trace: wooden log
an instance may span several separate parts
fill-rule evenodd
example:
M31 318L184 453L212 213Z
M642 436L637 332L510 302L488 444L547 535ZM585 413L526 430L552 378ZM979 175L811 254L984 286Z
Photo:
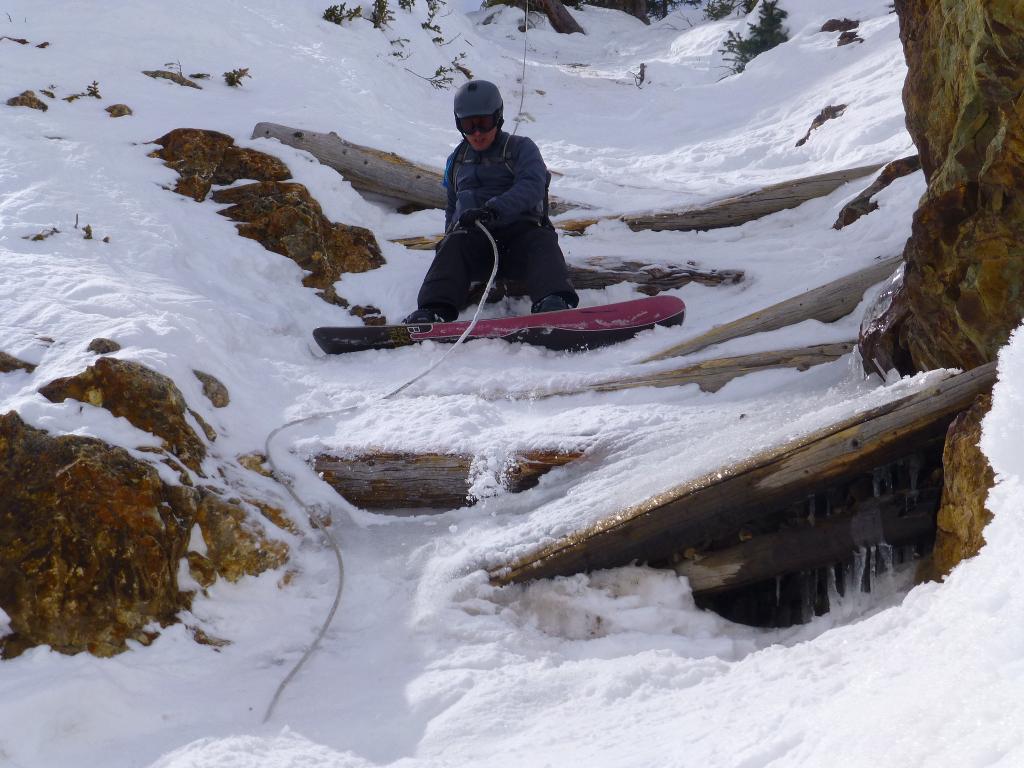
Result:
M470 473L474 457L461 454L423 454L392 452L376 452L349 458L323 454L315 457L314 468L341 495L356 506L375 511L418 509L451 509L472 505L477 499L470 497ZM580 457L582 452L527 451L511 458L500 474L499 481L508 492L517 493L536 486L543 475Z
M548 18L555 32L568 34L575 33L585 34L584 30L571 15L560 0L535 0L544 11Z
M745 273L741 270L703 270L691 265L652 265L637 261L620 261L610 258L595 257L586 261L586 266L569 265L569 275L573 286L578 289L601 289L625 282L635 283L641 293L652 296L664 291L682 287L692 282L707 286L736 284L742 281Z
M719 469L611 515L604 520L489 571L493 584L504 584L620 566L633 562L666 559L689 548L703 549L707 543L777 511L781 507L827 485L840 482L919 450L922 446L944 438L946 428L957 413L969 407L979 393L990 390L995 380L995 362L946 379L920 392L855 415L789 443L762 452L745 461Z
M836 343L786 349L704 361L677 369L608 380L600 383L584 385L578 388L539 395L533 392L532 397L543 397L592 391L597 392L608 392L643 387L661 388L696 383L704 392L716 392L731 380L751 373L774 369L789 368L805 371L811 367L836 360L852 351L856 344L855 340Z
M889 277L901 262L902 256L897 256L876 263L862 270L745 316L725 324L714 327L704 333L668 348L641 361L645 363L693 353L709 346L751 334L779 329L809 319L814 319L823 322L832 322L845 316L854 310L861 301L866 290Z
M569 265L568 270L571 284L577 289L602 289L625 282L635 283L639 292L649 296L656 295L661 292L682 287L692 282L708 286L737 284L742 281L745 273L741 270L703 270L694 266L658 265L647 265L637 261L622 261L611 258L596 257L587 261L588 266ZM497 301L507 296L521 296L529 295L525 281L502 279L497 282L488 298L489 301ZM471 290L468 299L469 304L477 303L481 299L483 283Z
M676 231L703 230L735 226L787 209L794 208L811 199L828 195L846 183L877 171L883 165L878 163L806 177L770 185L755 191L723 199L700 208L623 216L622 220L634 231L647 230L671 230Z
M447 194L441 185L442 175L439 170L411 162L395 154L348 142L333 132L323 133L290 127L268 122L259 122L253 130L252 138L276 138L284 144L309 152L318 160L341 173L356 190L391 197L430 208L445 208Z
M689 207L682 210L573 219L554 222L556 228L568 234L582 234L586 229L602 220L622 220L633 230L672 230L679 231L706 230L736 226L787 209L796 207L811 199L829 194L845 183L877 171L882 164L874 164L812 176L771 185L755 191L722 199L701 207ZM397 239L393 241L413 250L428 250L433 248L440 239L440 234Z
M849 558L857 549L885 543L896 546L912 543L926 537L935 530L935 513L938 507L938 491L934 491L913 500L905 491L863 502L856 514L821 519L808 526L755 537L735 546L711 552L694 560L685 560L675 565L676 572L687 577L695 595L711 595L745 586L784 574L828 566ZM905 514L909 506L915 506L912 514Z
M319 161L341 173L357 191L394 198L420 207L445 209L447 203L446 191L442 185L442 171L412 162L396 154L348 142L333 132L323 133L260 121L253 130L252 138L274 138L289 146L309 152ZM549 200L552 216L575 207L553 197Z

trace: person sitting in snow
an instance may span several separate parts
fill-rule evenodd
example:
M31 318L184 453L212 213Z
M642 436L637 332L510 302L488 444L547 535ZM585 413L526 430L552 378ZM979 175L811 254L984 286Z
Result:
M578 305L578 298L569 281L566 264L553 227L547 215L547 189L549 174L537 146L531 139L503 133L503 103L498 88L490 82L475 79L460 87L454 98L455 125L464 138L448 158L443 183L447 190L445 233L418 293L418 308L403 320L408 324L454 321L467 302L472 281L485 281L493 268L493 249L485 234L475 224L481 222L495 239L499 250L499 276L525 280L535 313L569 309Z

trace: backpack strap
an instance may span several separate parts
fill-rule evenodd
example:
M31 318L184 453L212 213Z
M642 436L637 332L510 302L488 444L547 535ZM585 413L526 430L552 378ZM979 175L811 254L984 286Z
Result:
M444 177L445 185L451 187L453 194L457 194L458 172L465 159L470 147L467 141L464 139L457 148L450 161Z

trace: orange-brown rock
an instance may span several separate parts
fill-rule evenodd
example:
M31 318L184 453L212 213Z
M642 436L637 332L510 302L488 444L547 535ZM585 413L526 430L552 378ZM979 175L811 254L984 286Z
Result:
M230 397L227 389L224 384L212 375L195 369L193 373L201 383L204 395L208 398L213 406L217 408L223 408L230 404Z
M994 483L994 473L979 446L982 420L991 408L991 396L986 394L979 397L971 409L959 415L949 427L943 452L944 482L941 506L938 514L935 548L930 562L922 575L928 578L942 578L961 562L977 554L985 542L983 531L992 516L985 506L987 495Z
M30 373L34 371L36 366L21 360L1 351L0 352L0 373L7 373L19 370L23 370Z
M10 106L22 106L46 112L48 109L48 105L41 101L32 90L26 90L16 97L13 97L7 100L6 104Z
M69 398L108 409L113 415L125 418L136 427L159 437L164 441L164 448L177 457L193 471L199 472L206 453L205 445L186 420L187 405L180 391L171 379L135 362L106 357L97 360L95 364L76 376L54 380L41 389L40 393L53 402L60 402Z
M239 504L224 500L213 494L208 493L203 496L196 513L196 521L200 527L207 551L204 556L218 575L233 582L245 575L257 575L267 570L279 567L287 562L289 549L286 543L268 537L262 525L253 519Z
M204 200L213 184L226 185L241 179L280 181L290 178L291 174L287 166L275 157L249 149L242 149L234 146L234 141L230 136L215 131L183 128L174 130L154 141L163 148L150 155L163 160L165 164L178 172L179 176L175 191L199 201Z
M304 285L315 289L324 300L345 307L348 303L336 293L334 285L344 273L369 271L382 265L384 260L373 234L368 229L329 222L319 205L302 184L266 181L217 191L212 197L214 201L231 205L220 213L239 223L239 234L258 241L267 249L288 257L309 273L303 280Z
M99 355L105 355L114 353L121 350L121 345L112 340L100 337L97 337L90 342L86 350Z
M14 656L31 646L46 644L67 654L86 650L105 657L124 649L126 639L149 640L144 628L155 621L164 624L174 621L176 612L189 605L190 595L180 592L177 582L178 560L184 555L196 511L195 491L163 484L155 467L132 457L128 452L95 439L75 436L55 437L26 425L15 412L0 416L0 607L10 616L12 633L0 640L4 657Z
M905 288L909 312L903 328L892 331L903 338L917 369L952 367L970 368L991 361L1024 315L1024 122L1024 18L1018 0L896 0L908 70L903 94L908 128L919 150L928 190L918 209L904 254L907 264Z

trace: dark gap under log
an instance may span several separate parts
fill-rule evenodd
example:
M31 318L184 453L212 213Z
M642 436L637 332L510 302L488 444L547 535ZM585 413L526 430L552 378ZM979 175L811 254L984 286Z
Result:
M647 562L671 559L675 554L692 549L701 552L722 538L776 515L779 509L821 489L852 480L874 468L912 454L932 441L941 440L954 416L971 405L978 394L990 390L995 378L994 362L948 378L917 393L846 418L816 432L705 475L615 514L600 522L490 570L492 583L499 585L620 566L636 561Z
M916 542L934 533L939 500L939 489L929 489L928 493L896 493L862 502L853 514L832 516L809 524L754 537L735 546L698 555L691 560L684 559L674 567L677 572L688 578L695 594L711 595L735 589L784 574L823 567L846 559L857 549L880 544L901 545Z
M325 454L318 455L314 461L314 470L343 497L351 503L364 509L376 511L422 509L453 509L471 505L478 500L469 496L473 456L461 454L448 454L388 452L375 452L352 457L337 457ZM511 458L502 469L498 481L507 492L518 493L536 486L543 475L580 457L582 452L526 451Z

